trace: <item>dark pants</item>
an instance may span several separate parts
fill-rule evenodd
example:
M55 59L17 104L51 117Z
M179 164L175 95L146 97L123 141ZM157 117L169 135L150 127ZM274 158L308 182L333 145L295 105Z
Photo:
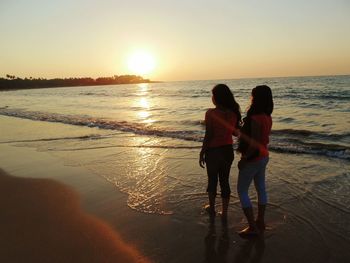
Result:
M208 177L208 183L207 192L216 195L217 191L217 185L219 180L221 191L221 198L228 198L231 192L229 182L229 178L230 170L232 163L234 159L234 153L232 145L219 146L221 147L210 148L206 151L205 158L206 165Z

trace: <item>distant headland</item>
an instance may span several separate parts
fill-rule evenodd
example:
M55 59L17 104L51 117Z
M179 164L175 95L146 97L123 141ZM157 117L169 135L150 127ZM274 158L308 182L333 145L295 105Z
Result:
M6 78L0 78L0 90L5 90L28 89L44 88L63 87L84 86L107 85L127 84L150 83L155 83L160 81L152 81L148 79L145 79L140 76L134 75L115 75L111 77L101 77L94 79L90 77L76 78L56 78L52 79L38 78L22 78L11 75L6 75Z

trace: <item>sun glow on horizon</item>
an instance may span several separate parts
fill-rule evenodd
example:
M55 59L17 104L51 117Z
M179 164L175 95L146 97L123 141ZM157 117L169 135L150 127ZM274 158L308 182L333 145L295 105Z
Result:
M128 59L128 67L131 72L138 75L148 74L152 73L155 68L156 63L153 55L150 53L142 51L140 51L133 53Z

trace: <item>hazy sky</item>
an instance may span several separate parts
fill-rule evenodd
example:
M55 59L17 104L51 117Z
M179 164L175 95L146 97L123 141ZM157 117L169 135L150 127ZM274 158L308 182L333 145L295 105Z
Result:
M127 59L134 52L141 49L154 55L157 64L154 72L146 76L155 80L180 80L309 75L350 74L350 0L178 0L15 0L0 0L0 77L10 74L22 77L92 77L128 74Z

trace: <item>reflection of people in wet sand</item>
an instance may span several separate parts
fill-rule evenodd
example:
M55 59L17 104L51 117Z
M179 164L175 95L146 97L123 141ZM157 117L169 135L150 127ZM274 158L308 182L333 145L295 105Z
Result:
M232 134L235 134L241 120L240 108L228 86L224 84L217 84L212 91L212 100L216 108L207 110L205 117L206 130L202 148L200 154L199 163L202 168L206 164L208 179L208 185L207 189L209 201L209 205L205 208L210 215L215 215L215 200L217 192L217 185L219 180L221 190L222 204L222 218L227 219L227 212L231 190L230 191L229 180L230 169L234 158Z
M94 262L98 263L115 262L147 262L136 249L125 243L113 229L101 220L82 211L79 204L79 199L71 189L64 185L49 179L38 179L18 178L10 176L0 169L0 205L1 209L0 224L0 245L1 249L0 262L75 262Z
M204 240L205 244L205 262L222 263L228 262L228 254L230 247L230 237L229 237L227 224L222 224L222 226L221 233L217 234L216 230L215 221L212 221L209 226L208 232Z
M265 247L265 241L263 237L259 237L259 238L250 239L245 242L245 243L241 245L239 249L235 255L234 260L231 262L240 263L258 263L262 261L264 255Z
M205 256L204 254L205 262L210 263L225 263L229 262L240 263L260 263L263 259L265 248L265 239L263 235L261 235L257 238L247 240L242 243L238 243L230 239L230 232L229 228L227 224L221 224L221 227L219 227L215 224L215 220L210 220L207 234L204 239L205 251Z
M238 150L242 153L241 158L238 164L239 172L237 188L242 208L247 219L249 226L239 233L243 237L256 236L261 231L265 230L265 211L267 200L265 185L265 172L267 164L269 160L268 144L272 125L272 121L271 114L273 110L273 101L271 89L265 85L255 87L252 91L251 104L249 108L242 127ZM257 219L254 218L253 209L248 193L249 186L251 185L253 180L258 196L258 212Z

